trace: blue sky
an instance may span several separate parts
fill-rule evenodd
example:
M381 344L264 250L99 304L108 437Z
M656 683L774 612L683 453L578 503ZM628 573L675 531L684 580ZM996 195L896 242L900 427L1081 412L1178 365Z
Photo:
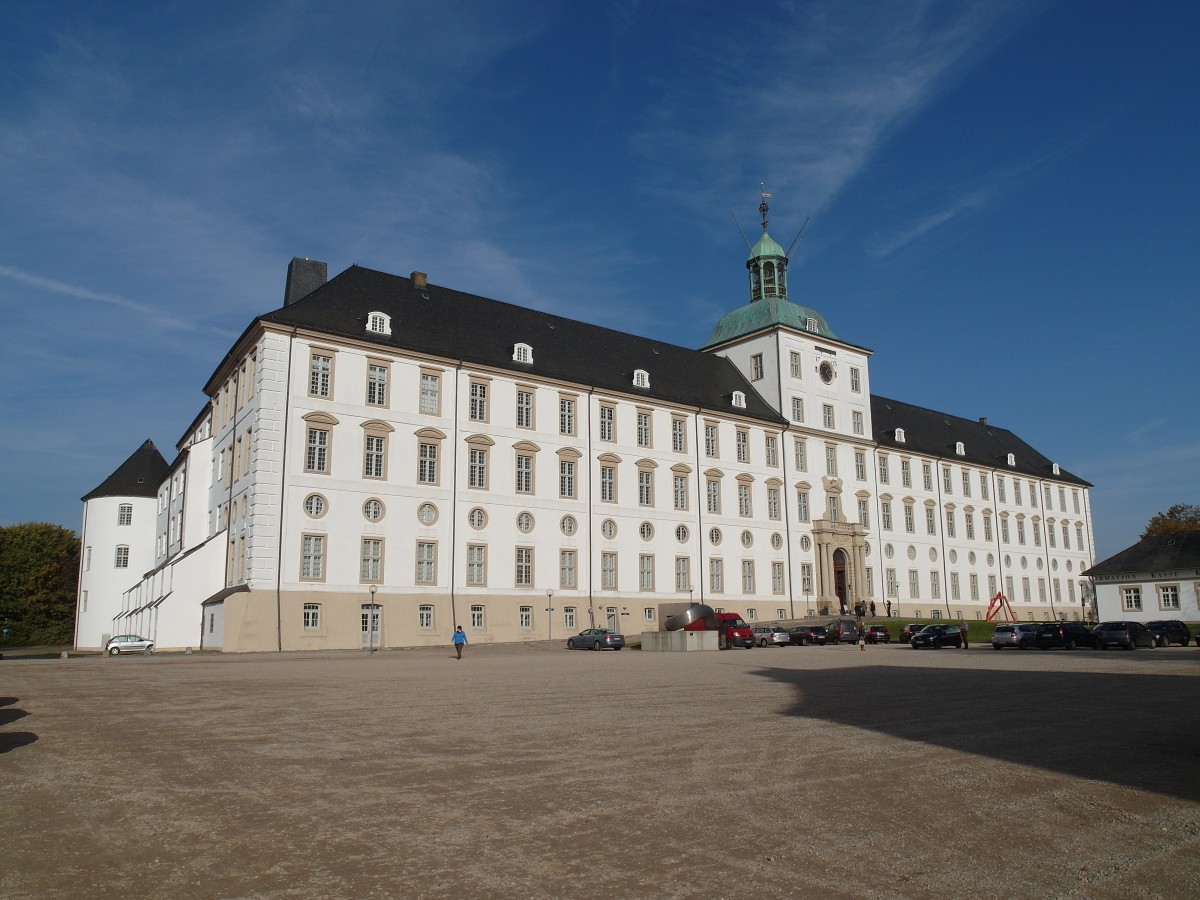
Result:
M427 271L432 282L696 347L723 313L746 302L744 245L729 212L754 241L760 182L772 193L771 235L786 248L811 216L791 263L791 298L822 313L840 338L872 348L873 392L1007 428L1091 483L1098 559L1133 543L1150 516L1176 502L1199 502L1200 422L1195 384L1200 186L1200 4L1193 2L870 2L560 2L293 3L5 3L0 45L0 368L8 389L0 395L0 524L39 520L80 528L83 495L149 436L167 456L204 401L200 389L234 339L256 315L280 305L287 262L296 255L396 272Z

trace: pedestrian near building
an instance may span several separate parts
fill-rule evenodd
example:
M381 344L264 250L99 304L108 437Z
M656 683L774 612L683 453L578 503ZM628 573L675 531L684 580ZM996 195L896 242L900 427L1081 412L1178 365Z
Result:
M962 649L969 649L969 641L967 624L961 617L959 621L962 640Z
M468 643L468 638L461 625L456 627L456 629L452 637L452 642L457 654L457 659L461 659L464 646Z
M876 615L876 604L874 600L871 600L870 605L870 614L873 619Z

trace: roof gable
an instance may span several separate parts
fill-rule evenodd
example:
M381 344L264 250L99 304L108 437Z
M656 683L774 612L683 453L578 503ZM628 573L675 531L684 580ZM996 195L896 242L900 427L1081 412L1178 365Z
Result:
M102 497L155 497L157 492L169 469L168 463L149 438L107 478L98 486L82 498L83 502Z

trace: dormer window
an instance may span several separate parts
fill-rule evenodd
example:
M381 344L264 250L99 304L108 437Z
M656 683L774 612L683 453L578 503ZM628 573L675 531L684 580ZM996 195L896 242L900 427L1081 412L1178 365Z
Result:
M529 365L533 363L533 355L531 346L524 343L518 343L514 345L513 356L513 361L519 363Z
M1007 454L1007 462L1008 466L1013 467L1016 465L1015 455L1012 453Z
M961 456L965 456L965 447L964 443L960 441L961 442L956 442L955 450L956 455Z
M1053 462L1052 467L1052 474L1058 477L1061 473L1059 464Z
M736 408L746 408L746 396L744 392L740 391L734 391L732 395L732 405Z
M633 374L633 386L640 388L650 388L650 378L648 372L642 369L636 369Z
M818 324L816 319L812 317L807 317L805 326L807 331L814 333L818 333Z
M905 432L903 428L897 428L895 431L895 439L896 443L905 443Z
M391 335L390 316L381 312L371 312L367 318L367 331L378 334L387 335Z

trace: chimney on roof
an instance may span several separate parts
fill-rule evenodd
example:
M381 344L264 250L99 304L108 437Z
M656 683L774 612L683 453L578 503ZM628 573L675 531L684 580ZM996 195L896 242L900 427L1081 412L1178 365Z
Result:
M305 258L294 257L288 267L284 301L285 306L293 304L324 285L328 279L328 270L327 263Z
M985 426L989 423L987 417L980 417L978 421L981 425Z
M427 286L427 274L423 272L413 271L410 277L413 289L425 290Z

